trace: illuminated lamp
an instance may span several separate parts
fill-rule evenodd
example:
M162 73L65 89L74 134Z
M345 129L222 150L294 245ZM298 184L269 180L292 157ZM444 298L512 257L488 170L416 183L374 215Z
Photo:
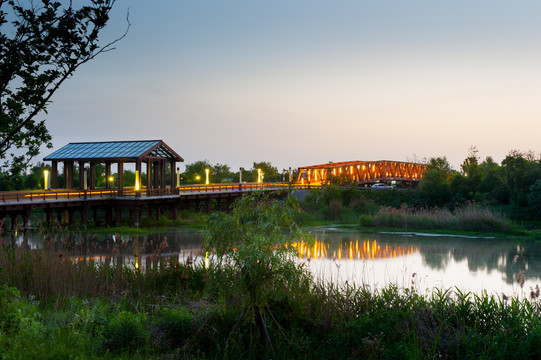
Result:
M48 190L49 188L49 170L45 169L44 172L44 190Z
M206 179L205 184L208 185L209 183L209 169L207 169L209 168L205 169Z
M140 191L141 186L139 170L136 170L135 173L135 191Z

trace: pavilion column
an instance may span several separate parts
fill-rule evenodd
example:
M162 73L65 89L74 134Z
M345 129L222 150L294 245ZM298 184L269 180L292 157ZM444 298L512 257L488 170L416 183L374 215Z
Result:
M148 159L147 162L147 196L150 196L151 194L151 188L152 188L151 184L152 174L152 163L150 159Z
M58 165L57 161L52 161L51 180L51 188L56 189L58 188Z
M80 190L84 190L84 184L85 174L84 163L83 161L79 161L79 188Z
M65 189L73 189L74 187L74 162L72 161L66 160L68 161L64 161L64 175Z
M106 162L105 165L105 173L106 185L106 189L110 189L111 185L110 184L109 178L111 175L111 164L110 162Z
M161 173L161 188L164 189L165 189L166 185L166 172L165 159L163 159L160 161Z
M158 162L154 162L153 165L154 169L153 170L153 188L159 188L159 181L158 183L159 175L159 164Z
M178 184L176 184L176 172L175 174L176 161L172 160L170 162L170 179L171 189L177 188Z
M123 179L124 173L123 167L124 163L121 161L119 161L118 164L118 194L121 195L123 194L123 187L124 177Z
M90 184L89 188L93 190L96 188L96 164L95 162L91 162L90 165Z

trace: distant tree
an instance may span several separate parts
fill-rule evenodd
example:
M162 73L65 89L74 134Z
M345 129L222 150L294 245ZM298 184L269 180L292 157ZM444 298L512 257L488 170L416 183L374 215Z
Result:
M417 200L420 206L427 207L443 207L447 205L451 199L450 181L453 175L453 171L446 157L438 157L434 158L430 158L427 164L428 169L425 172L423 178L420 183L417 195Z
M113 49L115 43L124 37L126 33L119 38L101 46L98 37L106 25L115 0L88 0L88 4L75 9L72 1L66 2L46 0L26 1L0 0L0 162L0 167L7 171L9 175L19 174L39 152L40 145L51 147L51 137L45 125L45 120L40 121L35 118L40 114L45 113L53 95L66 80L83 64L93 59L99 54Z
M479 162L478 150L477 147L472 145L471 147L470 145L468 156L461 165L461 171L463 175L472 177L476 171L477 171Z
M531 211L539 217L541 213L541 179L537 179L534 184L530 186L530 191L527 197L527 201Z
M281 174L279 174L278 169L269 162L254 162L251 172L251 181L257 181L257 169L261 169L264 177L264 181L267 182L281 181Z
M208 160L201 160L190 164L187 164L185 172L183 174L183 179L188 183L205 183L205 169L212 169L212 166ZM199 177L199 179L196 178Z
M229 166L224 164L219 164L219 163L211 167L212 179L210 180L214 183L219 183L225 181L225 179L234 178L234 173L232 173Z

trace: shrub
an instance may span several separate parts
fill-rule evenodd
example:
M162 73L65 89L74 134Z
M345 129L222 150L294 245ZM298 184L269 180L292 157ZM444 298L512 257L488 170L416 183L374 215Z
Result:
M192 335L195 330L195 322L191 313L185 308L179 308L177 309L164 309L156 316L151 333L154 342L169 348L177 348L188 338Z
M115 351L124 350L134 351L142 345L146 343L146 332L143 325L143 319L135 314L126 311L122 311L111 319L104 330L104 340L103 345L104 349Z

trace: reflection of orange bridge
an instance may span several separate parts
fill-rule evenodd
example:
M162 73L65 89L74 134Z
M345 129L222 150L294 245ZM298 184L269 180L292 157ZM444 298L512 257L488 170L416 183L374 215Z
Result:
M361 185L379 183L377 182L388 183L399 182L415 186L422 177L426 169L426 165L415 163L381 160L383 161L352 161L300 167L297 182L298 184L323 185L330 184L345 185L354 184Z
M420 250L412 245L406 246L397 245L379 244L376 240L370 241L366 240L360 242L359 240L341 243L337 246L333 246L328 243L316 239L314 243L309 246L304 243L296 245L299 258L310 258L315 259L322 258L341 259L343 258L352 260L357 259L371 259L394 258L401 256L412 254Z

